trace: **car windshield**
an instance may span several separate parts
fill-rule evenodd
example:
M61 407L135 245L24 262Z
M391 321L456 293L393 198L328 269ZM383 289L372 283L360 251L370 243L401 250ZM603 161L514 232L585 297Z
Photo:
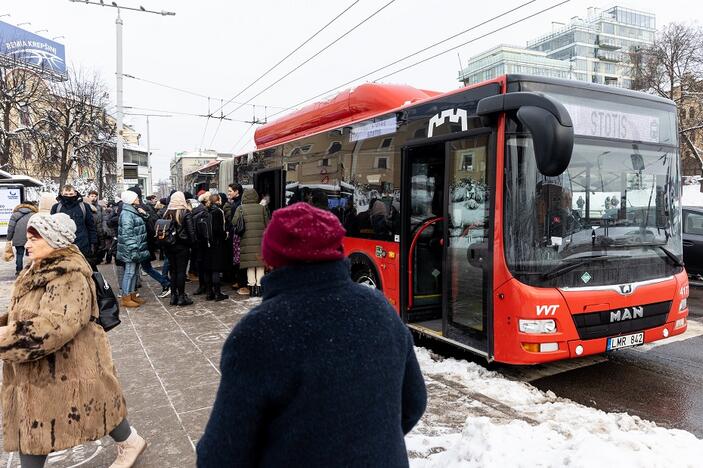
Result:
M511 270L521 281L538 286L574 287L587 285L618 284L668 276L679 269L682 252L679 197L680 181L677 147L669 142L672 129L658 127L636 141L627 141L633 129L646 127L644 120L621 130L612 138L603 138L597 111L592 113L591 125L584 131L579 131L579 121L585 117L573 115L581 111L571 102L567 107L575 122L576 135L571 161L566 171L558 177L545 177L536 167L532 138L513 116L512 130L506 138L506 174L504 204L505 240L506 259ZM671 120L666 116L656 122Z

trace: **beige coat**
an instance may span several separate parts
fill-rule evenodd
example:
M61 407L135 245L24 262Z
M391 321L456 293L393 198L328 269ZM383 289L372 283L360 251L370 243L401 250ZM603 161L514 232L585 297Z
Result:
M126 416L126 405L113 363L108 338L101 326L89 320L91 316L98 317L98 311L91 269L76 246L55 251L37 266L26 268L16 281L8 313L0 316L0 325L10 325L7 334L0 338L0 357L3 361L2 403L4 448L6 452L19 451L25 454L43 455L101 438L117 426Z

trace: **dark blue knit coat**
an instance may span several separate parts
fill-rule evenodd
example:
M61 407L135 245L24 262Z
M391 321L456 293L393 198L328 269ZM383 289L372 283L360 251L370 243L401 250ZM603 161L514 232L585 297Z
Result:
M411 335L382 294L351 281L348 261L339 261L276 269L262 280L264 298L262 304L251 311L237 324L224 345L221 362L222 378L214 406L204 434L197 447L198 466L202 468L241 467L408 467L408 460L404 438L421 417L426 407L426 389L414 351Z

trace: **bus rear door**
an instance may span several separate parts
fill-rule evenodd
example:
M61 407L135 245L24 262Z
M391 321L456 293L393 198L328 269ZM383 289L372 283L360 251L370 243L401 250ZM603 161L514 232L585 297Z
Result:
M473 131L467 136L406 147L403 151L403 233L403 269L407 274L402 294L404 319L410 327L420 332L449 342L490 358L490 345L492 330L489 309L492 270L490 244L492 226L489 222L493 193L490 176L493 157L489 149L490 133Z

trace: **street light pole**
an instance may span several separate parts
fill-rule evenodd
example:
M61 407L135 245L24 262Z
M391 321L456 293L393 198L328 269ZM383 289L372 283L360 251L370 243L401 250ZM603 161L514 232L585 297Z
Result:
M124 189L124 154L123 131L123 120L124 116L123 101L123 70L122 47L122 31L123 23L120 14L120 8L117 9L116 30L116 83L117 127L116 157L117 171L116 189L117 193L121 193Z
M117 168L117 190L120 194L124 188L124 156L123 125L124 110L123 103L123 73L122 68L123 64L122 49L122 34L123 22L120 15L120 10L126 10L147 13L157 14L163 16L175 16L175 12L149 10L143 7L136 8L124 6L120 6L114 1L109 4L88 0L69 0L70 2L112 8L117 8L116 31L116 84L117 128L116 156Z

